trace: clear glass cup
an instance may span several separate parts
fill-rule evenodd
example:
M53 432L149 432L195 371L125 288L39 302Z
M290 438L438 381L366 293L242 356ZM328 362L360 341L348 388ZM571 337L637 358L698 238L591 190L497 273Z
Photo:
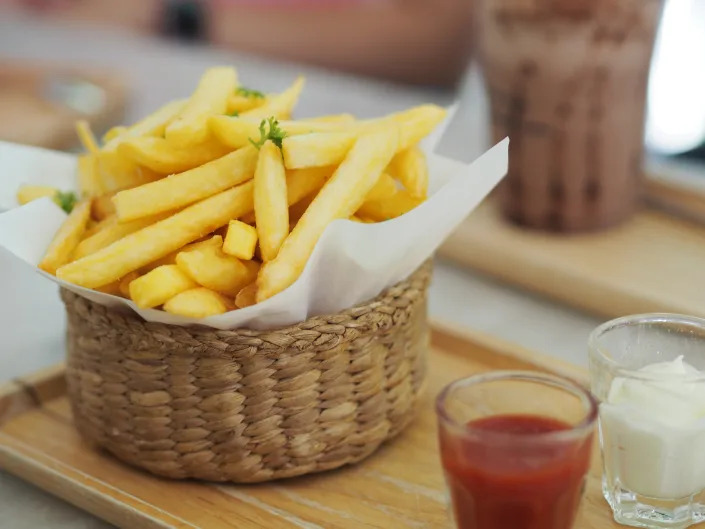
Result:
M615 520L626 525L651 528L683 528L705 520L705 319L671 314L647 314L624 317L607 322L594 330L589 339L589 357L592 392L600 402L600 440L603 457L603 494L613 511Z
M496 141L507 136L511 139L508 174L498 188L502 213L510 220L522 226L561 232L573 232L606 228L629 218L638 206L643 184L642 166L647 85L652 52L664 0L478 0L479 57L490 101L493 136Z
M461 529L567 529L572 526L584 490L598 405L588 391L572 381L543 373L523 371L496 371L459 380L446 387L438 397L436 405L438 420L441 457L456 525Z

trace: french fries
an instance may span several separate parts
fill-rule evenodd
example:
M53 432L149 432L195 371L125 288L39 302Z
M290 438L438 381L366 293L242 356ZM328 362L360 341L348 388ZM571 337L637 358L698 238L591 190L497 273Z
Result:
M34 185L23 185L17 190L16 198L19 205L24 205L32 201L46 197L53 198L59 190L55 187Z
M181 208L253 178L257 161L257 150L251 145L188 171L117 193L113 200L118 217L122 221L131 220Z
M412 197L406 190L399 190L390 196L379 199L367 199L360 207L357 211L357 215L363 219L369 219L376 222L380 222L400 216L419 205L423 200L419 198Z
M127 222L118 222L117 218L113 217L111 225L107 225L92 235L83 239L77 246L73 254L73 259L79 259L96 252L132 233L142 229L164 218L164 215L157 215L138 219Z
M163 265L138 278L132 280L129 284L129 296L139 308L151 308L161 305L178 294L187 290L198 287L199 286L176 265Z
M374 186L396 151L399 139L399 131L397 126L389 126L372 133L361 136L355 143L347 157L312 202L280 249L276 258L264 264L258 277L257 286L257 302L262 301L285 289L299 277L317 241L329 223L337 218L348 218L359 208L368 193Z
M236 70L227 66L207 69L189 99L170 101L137 123L113 127L98 142L85 121L75 127L86 152L78 157L79 203L74 195L54 188L23 186L16 196L21 204L47 195L70 214L55 235L39 267L70 283L132 300L140 309L156 308L188 318L202 318L256 305L287 288L299 277L326 227L337 218L359 223L378 223L407 213L427 198L429 177L426 159L417 143L445 117L445 111L436 105L424 105L374 119L358 120L351 114L326 115L299 120L290 117L304 87L302 77L280 93L265 93L238 85Z
M252 183L248 182L197 203L165 219L127 236L96 252L56 269L56 277L89 288L99 287L116 280L131 272L160 258L207 233L252 210L253 206Z
M397 125L400 131L400 137L397 148L397 152L410 148L427 135L445 118L446 111L440 107L433 105L425 105L379 119L360 123L348 131L311 133L288 137L283 140L282 150L286 167L290 169L339 164L355 141L359 136L381 128Z
M275 258L280 247L289 232L289 228L286 175L280 151L272 141L268 141L260 148L254 180L254 207L257 233L259 238L260 250L263 261L270 261Z
M235 296L251 279L250 271L239 259L225 254L222 250L212 247L207 247L180 253L176 256L176 264L182 271L197 283L212 290Z
M395 178L399 180L413 198L425 199L428 191L428 179L429 181L428 169L425 154L417 147L411 147L400 152L393 158L388 168L389 173Z
M91 202L91 217L97 221L101 221L111 216L115 216L116 210L113 201L114 193L107 193L93 198Z
M251 283L240 290L235 298L235 305L239 308L244 308L256 304L256 297L257 287L256 283Z
M229 224L227 232L222 248L223 252L234 257L245 260L250 260L254 257L257 241L257 232L256 228L238 220L231 220Z
M210 129L219 142L234 149L249 145L251 140L257 140L260 136L259 126L261 119L241 116L213 116L208 121ZM336 132L345 131L353 128L350 122L341 120L318 121L312 120L308 121L279 121L278 125L288 136L292 136L317 132Z
M95 155L90 153L79 156L77 165L78 175L78 183L82 198L97 196L103 193L103 187L98 172L96 159Z
M336 165L340 163L353 145L358 136L358 132L323 132L287 137L282 141L282 152L286 168L291 169L326 166Z
M166 174L179 173L199 166L228 154L230 150L226 147L216 142L207 140L200 144L191 145L186 149L175 147L164 139L156 137L140 137L123 140L117 148L118 152L126 158L159 174Z
M69 261L71 255L78 244L86 228L90 215L90 201L82 201L73 210L66 219L54 237L38 267L47 272L53 274L57 273L57 269ZM108 283L111 281L106 281L103 285Z
M226 111L229 98L237 86L237 75L234 69L229 67L215 67L207 70L202 77L196 89L180 111L175 119L166 127L164 135L166 140L171 144L182 148L203 143L208 138L208 131L207 118L212 115L221 114Z
M261 119L272 117L279 119L284 119L288 117L297 103L305 82L303 77L298 77L290 87L280 94L274 96L268 97L267 102L262 105L251 110L246 111L241 114L241 117Z
M111 136L106 135L103 139L105 144L104 148L107 150L115 149L120 143L126 139L147 136L152 136L159 137L163 136L166 128L179 114L184 107L186 100L174 100L161 107L153 113L144 118L130 127L114 127L109 133L116 129L123 129L115 131Z
M231 307L225 297L218 293L203 287L183 291L167 301L164 305L164 311L174 314L192 318L204 318L227 312Z

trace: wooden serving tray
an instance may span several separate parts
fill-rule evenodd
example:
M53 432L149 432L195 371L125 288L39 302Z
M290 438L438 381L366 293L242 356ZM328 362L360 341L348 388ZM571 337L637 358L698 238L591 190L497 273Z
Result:
M555 372L587 383L585 370L481 335L464 333L434 324L428 388L418 418L404 433L361 464L313 476L259 485L230 485L162 480L127 466L84 443L73 427L61 366L18 379L0 389L0 467L118 526L131 529L152 528L297 528L301 529L354 528L446 528L450 526L436 439L436 422L433 409L434 398L443 386L456 378L492 369L526 369ZM617 529L600 491L600 462L598 454L594 459L576 529Z
M86 119L97 132L117 123L125 110L127 92L121 80L114 76L88 69L78 69L45 64L30 64L1 61L0 66L0 140L33 145L53 149L68 149L76 146L78 142L75 130L75 120Z
M705 296L701 287L705 282L705 225L674 217L646 207L626 223L614 229L590 234L560 235L524 229L511 225L502 218L495 204L490 200L478 208L446 241L439 252L443 257L508 282L556 299L576 307L608 317L647 312L677 312L705 317Z

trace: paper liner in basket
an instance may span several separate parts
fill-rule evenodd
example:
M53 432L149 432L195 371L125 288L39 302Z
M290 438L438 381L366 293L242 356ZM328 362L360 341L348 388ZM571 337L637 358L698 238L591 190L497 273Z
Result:
M508 140L505 139L471 164L465 164L427 152L430 175L429 199L403 216L382 223L366 224L339 219L329 225L318 242L301 276L288 289L257 305L199 320L173 315L157 309L138 309L132 301L66 283L36 268L57 229L65 217L65 213L49 199L38 200L21 207L15 207L15 193L20 184L46 184L68 190L75 188L76 161L73 156L35 148L0 142L0 169L3 179L0 189L0 207L13 208L0 215L0 245L50 280L78 294L103 305L131 309L148 321L179 325L198 324L220 329L247 327L257 329L274 328L299 322L318 314L334 313L373 298L383 290L408 276L429 257L460 222L477 206L505 175L508 161Z

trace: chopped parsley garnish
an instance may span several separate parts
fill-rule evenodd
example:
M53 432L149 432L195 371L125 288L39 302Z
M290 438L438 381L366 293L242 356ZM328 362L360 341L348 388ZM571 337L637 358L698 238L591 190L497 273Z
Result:
M69 192L58 191L54 197L54 201L67 213L71 213L78 199L75 193Z
M259 91L252 89L247 88L243 86L239 86L236 90L236 94L243 96L248 98L261 99L265 97L263 93Z
M277 147L282 148L282 140L287 136L286 132L279 127L279 122L273 117L262 120L259 126L260 138L257 142L250 138L250 141L258 150L264 145L267 140L271 140ZM267 130L267 125L269 126L269 130Z

